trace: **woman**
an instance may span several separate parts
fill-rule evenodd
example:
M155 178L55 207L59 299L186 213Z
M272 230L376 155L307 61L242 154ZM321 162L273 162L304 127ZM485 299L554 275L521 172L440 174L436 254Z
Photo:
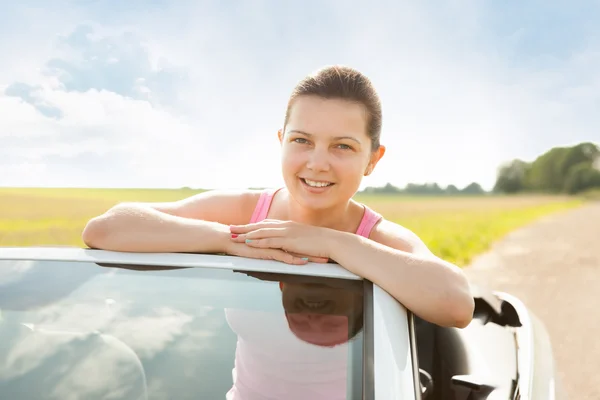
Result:
M382 119L380 100L369 79L353 68L333 66L324 68L305 78L295 87L289 100L283 126L278 132L282 152L281 165L285 187L275 190L208 191L183 200L169 203L120 204L88 222L83 232L83 240L90 247L117 251L222 253L253 258L272 259L292 264L334 261L348 270L377 284L421 318L441 326L465 327L471 322L474 305L468 282L461 269L435 256L413 232L384 218L369 208L351 199L359 188L363 176L371 175L386 149L380 142Z

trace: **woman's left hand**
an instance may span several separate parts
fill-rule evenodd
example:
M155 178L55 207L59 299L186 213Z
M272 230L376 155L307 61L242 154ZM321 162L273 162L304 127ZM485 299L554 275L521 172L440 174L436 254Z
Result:
M249 246L261 248L274 248L281 249L290 253L299 254L310 257L317 257L329 260L331 252L333 235L335 231L327 228L320 227L289 221L265 220L260 222L243 225L239 225L231 226L232 240L239 242L245 242Z

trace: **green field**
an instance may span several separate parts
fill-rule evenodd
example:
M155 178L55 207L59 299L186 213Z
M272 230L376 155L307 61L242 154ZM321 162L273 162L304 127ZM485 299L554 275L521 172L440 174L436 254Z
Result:
M403 225L416 232L436 254L460 266L466 265L474 256L486 250L492 243L511 231L546 215L579 206L583 199L563 196L496 196L416 197L385 195L357 195L356 199L363 202L383 214L386 218ZM198 192L193 190L141 189L0 189L0 246L68 245L73 246L84 246L79 235L88 220L121 201L167 201L180 199Z

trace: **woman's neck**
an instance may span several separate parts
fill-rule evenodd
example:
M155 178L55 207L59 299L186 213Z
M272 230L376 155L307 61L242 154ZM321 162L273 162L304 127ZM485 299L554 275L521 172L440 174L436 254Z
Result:
M361 219L357 212L363 212L357 209L360 207L352 201L329 208L316 210L307 209L298 204L286 190L284 194L283 204L287 212L287 217L289 220L301 223L344 231L350 231L355 230L354 225Z

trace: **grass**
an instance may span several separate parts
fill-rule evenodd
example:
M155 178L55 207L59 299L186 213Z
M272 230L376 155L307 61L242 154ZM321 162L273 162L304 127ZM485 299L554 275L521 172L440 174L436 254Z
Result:
M368 205L384 215L388 219L407 227L417 233L436 254L460 266L466 266L474 256L486 250L492 243L513 230L544 216L579 206L584 199L561 196L490 196L416 197L385 195L357 195L356 199ZM90 218L101 213L120 201L168 201L181 199L198 192L197 190L139 189L34 189L9 188L0 190L0 246L22 246L57 245L84 246L80 236L83 228Z
M379 197L361 199L367 204L375 208L387 218L400 224L416 232L435 254L460 266L468 265L474 256L485 251L496 241L512 231L545 216L573 208L582 204L582 199L563 196L492 196L417 198L402 200L397 198L386 198Z

